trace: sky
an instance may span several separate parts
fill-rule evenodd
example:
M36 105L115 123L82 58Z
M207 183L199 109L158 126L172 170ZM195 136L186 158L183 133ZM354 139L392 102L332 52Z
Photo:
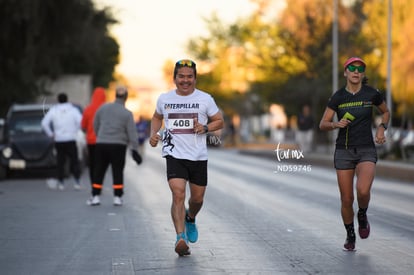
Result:
M162 67L165 61L169 59L174 61L185 58L191 58L185 51L186 43L190 38L207 35L206 26L202 17L210 18L213 12L216 12L219 18L226 23L233 23L237 18L249 15L256 7L248 0L146 0L94 0L98 8L105 6L111 7L115 16L120 22L111 28L111 32L120 44L121 61L115 70L125 76L128 80L137 79L148 81L157 86L162 86Z

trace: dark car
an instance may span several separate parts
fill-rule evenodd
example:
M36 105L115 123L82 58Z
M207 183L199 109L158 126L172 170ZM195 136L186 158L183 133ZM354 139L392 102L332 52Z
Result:
M2 118L0 118L0 145L3 141L3 132L5 120Z
M0 147L0 179L6 178L10 172L43 171L47 172L47 176L52 176L56 167L56 154L53 139L46 135L41 126L41 121L50 106L39 104L13 104L8 112L5 121L3 135L3 141ZM80 142L80 146L83 146L82 142L85 136L79 136ZM82 152L79 156L83 156Z

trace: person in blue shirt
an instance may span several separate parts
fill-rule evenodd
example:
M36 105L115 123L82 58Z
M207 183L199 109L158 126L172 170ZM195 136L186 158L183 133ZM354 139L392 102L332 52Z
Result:
M139 152L142 156L144 152L144 145L145 141L149 138L150 127L150 123L141 116L140 115L139 119L136 124L136 128L138 136L138 144Z

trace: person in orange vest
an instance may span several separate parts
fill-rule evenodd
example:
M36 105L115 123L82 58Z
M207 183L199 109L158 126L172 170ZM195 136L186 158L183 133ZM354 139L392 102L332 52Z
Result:
M90 103L84 110L82 118L81 123L82 130L86 133L86 139L88 154L88 161L89 173L91 184L93 181L93 177L95 162L96 135L93 126L93 122L95 114L98 108L106 102L105 88L101 87L96 87L93 92Z

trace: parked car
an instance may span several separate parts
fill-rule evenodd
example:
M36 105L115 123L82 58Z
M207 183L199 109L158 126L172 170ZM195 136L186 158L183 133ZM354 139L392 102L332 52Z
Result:
M0 118L0 144L3 143L3 133L5 121L3 118Z
M29 171L45 171L48 176L54 176L56 165L56 151L54 147L54 141L46 135L41 126L41 121L44 115L48 110L50 106L39 104L13 104L10 108L5 119L3 135L3 141L0 145L0 179L7 178L10 172L17 171L21 173ZM79 133L78 138L78 147L80 159L83 167L86 160L86 147L83 133ZM69 175L69 167L68 165L66 174Z
M414 131L412 128L411 130L407 130L402 138L401 137L400 147L403 160L407 160L412 161L414 160Z

